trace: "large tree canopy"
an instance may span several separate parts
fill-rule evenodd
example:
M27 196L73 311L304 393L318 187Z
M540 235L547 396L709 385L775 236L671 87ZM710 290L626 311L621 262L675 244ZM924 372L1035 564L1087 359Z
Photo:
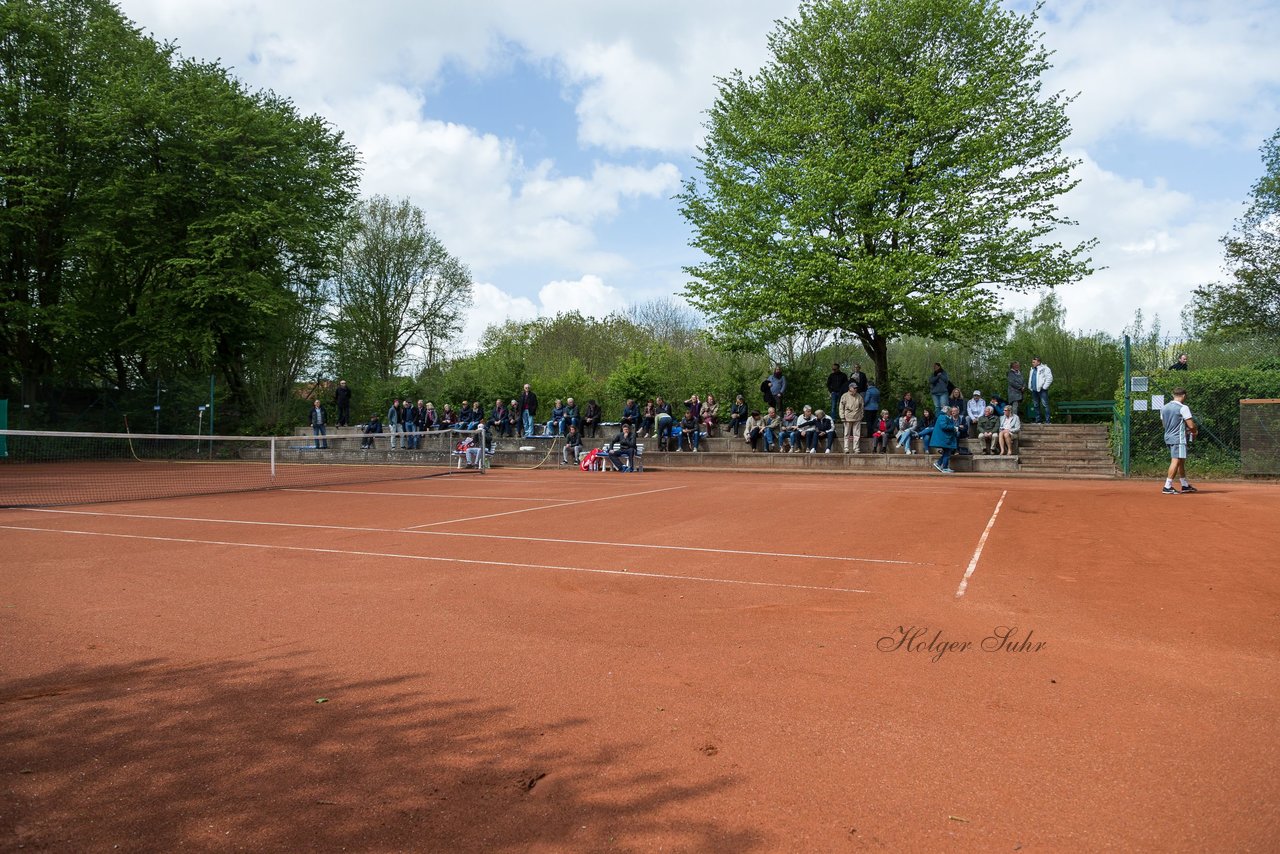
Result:
M903 335L946 337L980 334L1005 321L996 286L1023 292L1072 281L1090 272L1090 242L1068 247L1053 241L1053 231L1069 223L1056 211L1056 200L1076 184L1060 145L1069 133L1063 94L1042 95L1040 77L1050 64L1033 31L1034 18L1002 9L995 0L808 0L795 20L782 21L768 41L774 58L751 78L737 73L721 80L701 158L702 180L688 180L679 199L707 260L690 268L689 299L710 316L720 340L732 347L758 347L788 335L830 331L856 336L874 362L880 383L887 379L887 342Z
M109 387L120 390L182 375L219 373L240 409L250 409L264 382L277 404L290 389L319 331L318 305L358 176L355 150L321 118L300 116L287 98L249 90L218 65L188 61L139 33L108 0L11 0L0 6L0 330L0 397L19 385L27 402L55 388Z
M1204 285L1196 290L1191 314L1196 324L1207 334L1230 338L1257 335L1280 338L1280 128L1262 147L1264 173L1254 186L1249 207L1230 233L1223 238L1226 264L1230 277L1229 281Z

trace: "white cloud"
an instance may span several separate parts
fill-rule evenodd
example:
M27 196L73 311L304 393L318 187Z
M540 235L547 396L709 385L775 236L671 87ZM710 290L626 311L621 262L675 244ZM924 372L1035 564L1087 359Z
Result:
M398 197L407 195L426 211L428 221L449 248L479 273L486 274L505 264L542 262L571 267L586 266L606 271L624 268L625 258L596 249L595 227L616 215L625 199L669 197L679 187L680 171L670 162L650 167L598 163L590 175L560 175L549 159L527 167L513 142L457 124L422 118L423 99L402 89L382 86L358 104L350 105L349 126L362 129L352 139L365 155L364 191Z
M1075 144L1088 144L1133 130L1158 138L1203 145L1228 143L1252 149L1275 127L1280 108L1275 92L1280 76L1275 46L1280 43L1280 19L1273 0L1238 0L1209 4L1196 0L1168 0L1157 4L1144 0L1111 0L1105 4L1080 0L1062 0L1046 7L1045 29L1047 46L1056 51L1046 90L1081 94L1070 110Z
M609 314L626 308L628 303L620 291L606 283L598 275L586 274L576 281L559 280L549 282L539 289L537 303L525 297L515 296L488 282L476 283L473 287L472 306L467 315L462 333L454 343L454 349L459 352L474 352L482 345L486 329L509 320L524 321L575 311L587 317L603 318Z
M1081 183L1063 202L1063 214L1080 220L1080 226L1064 230L1058 237L1071 244L1095 235L1100 241L1092 256L1099 271L1083 281L1058 290L1072 327L1117 332L1132 321L1136 310L1141 309L1148 321L1158 314L1166 330L1179 329L1182 311L1196 286L1219 278L1222 255L1219 240L1242 210L1240 203L1203 204L1188 194L1171 189L1165 182L1127 178L1106 170L1085 155L1075 153L1084 159L1079 172ZM1005 303L1016 310L1028 308L1040 295L1011 296Z
M599 318L626 307L626 302L618 290L605 284L598 276L588 274L576 281L553 281L542 287L539 294L543 314L550 316L575 310L585 316Z

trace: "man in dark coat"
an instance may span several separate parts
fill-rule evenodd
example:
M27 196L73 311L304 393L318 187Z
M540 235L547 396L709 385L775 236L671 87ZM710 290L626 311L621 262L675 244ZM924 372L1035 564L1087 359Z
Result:
M1007 393L1006 404L1012 407L1016 413L1024 396L1026 387L1024 378L1020 371L1020 363L1014 360L1010 365L1007 381Z
M337 427L348 427L350 420L350 411L351 391L345 380L339 380L338 385L335 391L335 401L337 413Z
M518 407L525 437L533 437L538 402L536 394L531 391L531 386L526 382L518 402Z

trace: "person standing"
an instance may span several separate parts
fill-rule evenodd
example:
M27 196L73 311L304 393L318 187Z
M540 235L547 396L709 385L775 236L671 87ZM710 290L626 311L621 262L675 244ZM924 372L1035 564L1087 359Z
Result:
M837 362L832 364L832 370L827 379L827 387L830 397L830 404L829 411L838 412L839 399L847 389L851 379L840 368L840 364Z
M934 362L933 370L928 380L930 391L936 410L940 413L946 408L952 386L949 376L940 363Z
M881 407L880 398L880 392L877 386L872 381L865 390L859 389L864 399L864 417L867 427L867 432L869 436L873 434L879 420Z
M1185 371L1189 370L1188 358L1187 354L1184 353L1179 355L1176 362L1170 366L1170 370L1179 371Z
M396 449L402 433L400 402L398 398L393 400L388 412L386 420L386 426L391 436L389 445L390 449Z
M950 458L958 446L958 428L956 419L960 413L954 406L940 410L932 432L931 446L942 449L942 454L940 460L934 463L934 468L943 473L954 473L949 464Z
M776 365L773 372L768 379L772 401L771 405L777 410L781 411L786 390L787 384L780 365Z
M1032 368L1028 381L1028 388L1031 393L1031 399L1029 405L1029 418L1037 423L1041 422L1041 415L1045 424L1050 423L1049 400L1049 389L1054 379L1051 369L1037 357L1032 358Z
M538 402L536 394L532 392L530 384L526 383L523 388L518 405L518 410L522 420L523 434L525 438L533 437Z
M337 387L335 391L335 400L337 415L337 426L341 428L349 426L350 418L350 411L351 391L345 380L340 379Z
M1025 379L1020 370L1020 363L1016 361L1011 361L1007 377L1007 392L1006 405L1012 408L1016 413L1024 397L1026 388Z
M1162 494L1180 494L1173 487L1173 478L1179 478L1182 494L1198 491L1188 482L1185 466L1189 444L1198 434L1198 427L1186 402L1187 393L1184 387L1173 388L1172 399L1161 408L1160 413L1165 435L1165 442L1169 449L1171 460Z
M310 423L313 430L314 441L313 446L316 449L327 449L326 428L326 413L320 401L315 400L310 415Z
M844 425L844 453L849 454L852 436L852 453L860 453L860 443L862 424L864 416L864 402L855 382L851 382L845 394L841 397L839 407L839 416Z
M856 384L858 392L865 397L869 386L869 380L862 368L860 364L854 364L852 373L849 376L849 381Z

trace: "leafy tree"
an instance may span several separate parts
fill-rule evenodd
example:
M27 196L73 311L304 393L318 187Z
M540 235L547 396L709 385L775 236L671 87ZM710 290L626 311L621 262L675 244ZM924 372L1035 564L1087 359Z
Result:
M689 299L709 316L722 345L755 349L791 335L828 331L856 338L871 358L881 386L887 382L889 341L905 335L970 338L995 331L1005 320L995 286L1024 291L1070 282L1090 272L1089 243L1063 247L1050 234L1069 222L1056 213L1055 200L1077 183L1060 148L1069 131L1063 94L1042 95L1040 77L1050 64L1032 29L1036 19L1003 9L993 0L805 0L795 20L782 21L768 41L774 58L751 78L737 72L719 81L719 96L709 115L708 134L699 162L703 181L688 180L680 196L682 213L695 229L694 243L709 259L690 268Z
M321 118L300 116L287 98L250 91L218 65L185 60L140 34L108 0L15 0L0 7L0 305L4 335L0 349L0 395L19 383L27 400L52 387L110 386L120 390L219 372L235 409L251 409L256 399L249 386L265 379L272 388L267 396L278 402L310 358L321 282L328 274L338 228L355 194L356 152Z
M1195 290L1195 301L1191 310L1193 325L1209 336L1231 338L1259 335L1273 338L1280 337L1280 129L1261 147L1265 173L1253 186L1250 207L1223 239L1227 267L1230 277L1229 281L1203 285Z
M336 315L330 327L340 367L347 373L362 373L357 366L363 366L383 380L393 376L415 349L423 352L427 368L442 358L444 345L461 330L463 315L471 300L472 281L469 271L428 228L422 211L406 199L399 201L377 196L356 206L343 250L335 287Z

